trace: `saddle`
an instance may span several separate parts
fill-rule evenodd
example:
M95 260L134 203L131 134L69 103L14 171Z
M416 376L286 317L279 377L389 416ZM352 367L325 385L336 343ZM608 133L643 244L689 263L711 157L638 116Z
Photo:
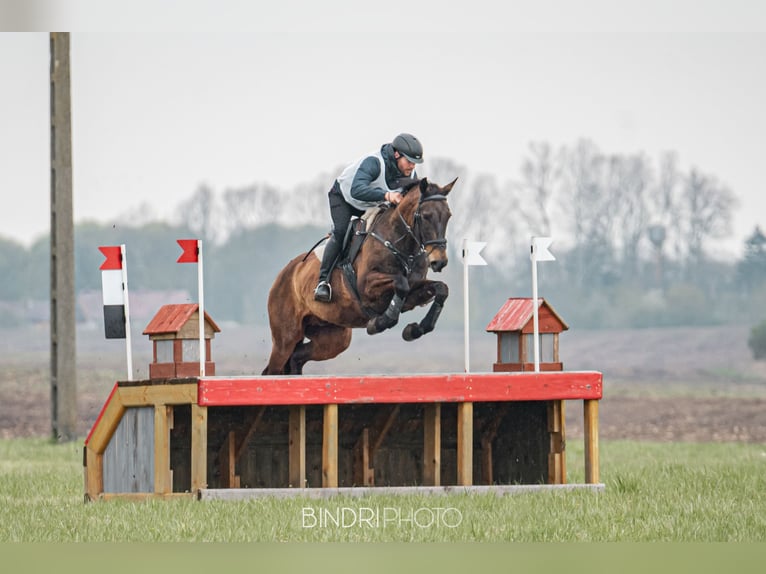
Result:
M356 272L353 267L353 263L358 255L367 236L367 229L371 229L376 218L390 206L386 202L365 211L360 217L352 217L345 234L342 249L335 266L341 270L350 289L363 310L370 317L376 316L375 311L366 307L361 304L361 298L358 292ZM324 245L319 245L312 250L321 262L324 250Z

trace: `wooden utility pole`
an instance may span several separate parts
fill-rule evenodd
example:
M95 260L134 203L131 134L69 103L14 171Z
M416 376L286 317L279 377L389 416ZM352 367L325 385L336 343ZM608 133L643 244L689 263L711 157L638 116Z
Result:
M51 400L52 436L54 440L66 441L75 440L77 432L76 337L75 326L74 242L72 175L70 56L70 33L50 33L50 72L51 180L50 278Z

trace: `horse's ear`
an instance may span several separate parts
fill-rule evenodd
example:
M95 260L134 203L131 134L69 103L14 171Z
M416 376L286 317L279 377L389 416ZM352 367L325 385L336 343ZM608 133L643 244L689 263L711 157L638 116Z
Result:
M414 180L410 178L401 178L398 183L402 188L402 193L405 194L416 186L421 183L422 180Z
M423 177L419 182L419 184L421 195L425 196L429 186L429 183L426 177Z
M446 196L451 190L458 179L458 177L457 176L454 180L442 188L441 193Z

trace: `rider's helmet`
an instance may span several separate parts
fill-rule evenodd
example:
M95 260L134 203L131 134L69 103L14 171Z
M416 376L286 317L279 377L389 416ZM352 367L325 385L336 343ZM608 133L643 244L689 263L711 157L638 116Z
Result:
M413 163L418 164L423 163L423 148L420 142L415 136L408 133L401 133L395 137L392 143L393 148Z

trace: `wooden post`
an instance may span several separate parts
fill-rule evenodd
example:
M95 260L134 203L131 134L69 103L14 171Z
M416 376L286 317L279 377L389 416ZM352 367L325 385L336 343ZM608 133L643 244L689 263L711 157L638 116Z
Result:
M457 484L461 486L469 486L473 484L472 469L473 471L473 402L458 403L457 412Z
M306 421L305 417L306 409L302 404L298 406L290 406L289 411L289 428L288 432L289 438L289 459L288 463L289 471L289 487L305 488L306 484Z
M329 404L324 406L323 434L322 441L322 486L325 488L338 488L338 404Z
M240 488L240 478L236 473L236 431L230 430L219 453L220 473L221 486L224 488Z
M563 400L552 400L547 402L548 416L548 430L550 438L550 447L548 459L548 484L566 484L565 422L565 405Z
M372 468L370 434L369 428L365 427L362 430L361 434L354 447L354 484L358 486L374 486L374 468Z
M103 454L95 451L89 447L85 447L85 456L86 468L85 473L86 491L87 499L94 500L104 491L103 470Z
M191 409L191 491L196 492L207 487L207 420L208 416L207 407L192 403Z
M424 439L423 484L426 486L440 486L441 462L441 403L435 403L424 405Z
M170 429L172 426L172 407L164 404L159 404L154 407L154 493L164 494L172 492L172 477L170 467Z
M72 177L70 66L70 33L50 33L50 183L51 187L50 202L50 333L51 367L50 376L52 435L54 440L73 441L77 435L76 334L75 312L74 241Z
M599 451L598 428L598 400L592 399L587 399L583 401L584 407L584 439L585 461L585 482L589 484L596 484L600 482L599 469Z

